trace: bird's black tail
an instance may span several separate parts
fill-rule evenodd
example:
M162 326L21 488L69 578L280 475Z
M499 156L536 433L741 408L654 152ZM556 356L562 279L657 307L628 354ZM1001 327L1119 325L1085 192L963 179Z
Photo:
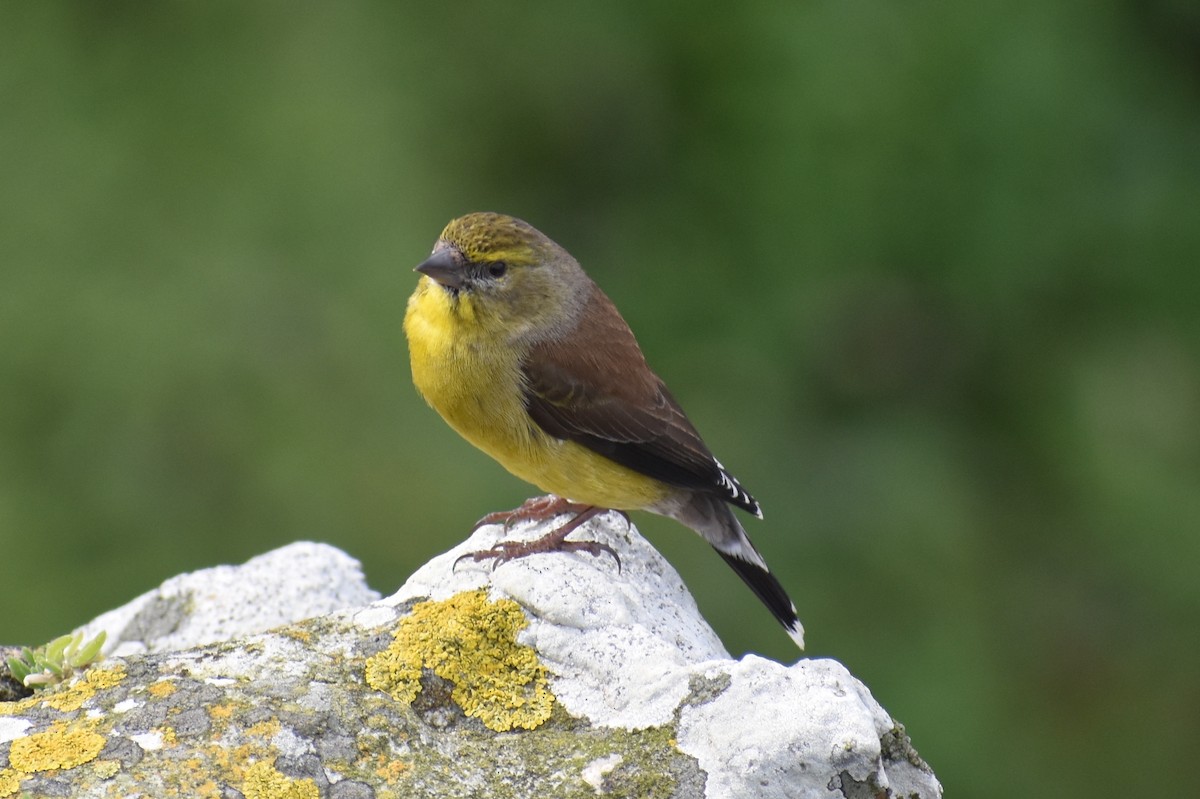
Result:
M794 605L781 585L768 569L761 555L754 546L732 510L723 498L697 491L679 492L670 503L652 509L677 520L694 530L710 543L713 547L751 589L781 624L799 647L803 649L803 630Z
M715 550L749 587L780 623L800 648L804 649L803 628L798 618L795 606L777 579L765 568L742 559L738 554L725 552L714 546Z

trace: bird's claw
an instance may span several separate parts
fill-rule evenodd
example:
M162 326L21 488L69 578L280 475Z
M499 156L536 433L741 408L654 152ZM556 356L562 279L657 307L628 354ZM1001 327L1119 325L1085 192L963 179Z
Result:
M632 522L629 514L625 511L616 509L612 509L610 512L616 513L626 522L626 533L629 533L632 529Z
M582 505L551 495L529 500L514 511L489 514L478 522L475 528L504 520L504 534L512 522L523 520L542 520L565 513L576 514L571 520L549 533L531 541L500 541L489 549L465 554L457 559L452 567L452 571L464 560L470 559L476 562L492 559L494 568L507 562L533 554L561 551L584 551L597 557L606 552L613 557L620 573L621 567L620 558L614 549L606 544L593 541L566 541L567 535L595 516L605 512L604 508ZM627 514L618 510L630 528L631 523Z
M622 566L620 558L617 552L610 546L601 542L591 541L563 541L559 548L564 551L584 551L596 557L600 557L602 553L606 553L612 556L617 566L619 575L622 570Z
M519 552L524 542L501 541L487 550L469 552L457 558L452 566L452 571L456 570L459 564L469 559L475 562L481 562L487 560L493 560L492 566L493 570L507 561L529 554L533 552Z
M557 541L550 545L537 546L540 542L536 540L527 542L501 541L486 550L470 552L458 557L452 565L452 573L464 560L471 560L478 563L487 560L492 561L492 570L507 562L540 553L559 552L586 552L596 557L606 553L612 556L620 573L623 568L618 553L609 545L594 541Z

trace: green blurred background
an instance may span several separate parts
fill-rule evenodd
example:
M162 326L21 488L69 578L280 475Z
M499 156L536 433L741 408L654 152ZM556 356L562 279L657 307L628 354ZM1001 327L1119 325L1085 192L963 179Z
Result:
M766 521L747 525L801 609L813 656L843 660L907 728L954 797L1179 795L1200 737L1200 17L1191 2L862 3L448 4L441 11L398 3L32 3L0 5L0 529L1 643L40 643L186 570L239 561L299 538L329 541L362 560L372 586L389 593L424 560L458 542L478 515L517 504L532 491L464 443L421 403L411 386L400 318L419 263L448 219L470 210L501 210L528 219L572 251L613 298L711 446L766 506ZM792 660L791 643L721 561L681 527L644 516L635 520L678 568L729 649Z

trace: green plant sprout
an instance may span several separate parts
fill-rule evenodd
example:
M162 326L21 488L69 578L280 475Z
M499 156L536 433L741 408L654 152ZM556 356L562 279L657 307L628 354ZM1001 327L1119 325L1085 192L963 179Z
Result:
M102 631L85 644L82 633L64 635L36 649L23 648L20 656L7 658L7 663L13 678L29 688L38 689L57 684L69 678L77 671L85 669L102 657L100 650L106 638L106 632Z

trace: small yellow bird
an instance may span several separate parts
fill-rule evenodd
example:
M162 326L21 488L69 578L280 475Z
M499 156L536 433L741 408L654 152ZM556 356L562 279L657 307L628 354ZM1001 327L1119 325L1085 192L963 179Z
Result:
M660 378L648 366L632 332L609 299L567 251L523 220L495 213L472 213L449 222L428 259L415 268L422 275L409 301L404 322L414 382L423 397L451 427L514 474L554 496L529 502L510 514L490 514L485 520L547 517L570 510L577 514L572 520L535 542L506 542L473 557L503 561L538 552L561 550L612 551L597 543L564 540L582 522L603 510L645 510L675 519L706 539L756 594L802 649L803 631L794 606L732 512L730 504L762 518L760 506L711 453Z

